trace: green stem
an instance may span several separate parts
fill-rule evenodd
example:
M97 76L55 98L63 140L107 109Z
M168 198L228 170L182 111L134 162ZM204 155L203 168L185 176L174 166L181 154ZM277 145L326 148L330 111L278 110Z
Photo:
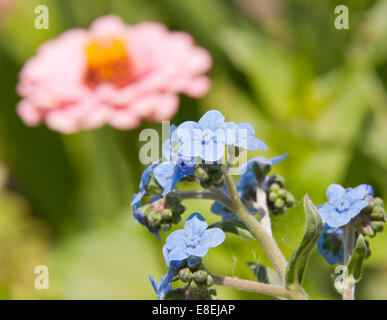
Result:
M348 264L351 259L353 253L355 241L355 231L353 223L351 222L344 227L344 238L343 242L344 250L344 265L348 266ZM355 298L354 293L355 295L355 282L352 275L349 275L345 280L344 284L343 295L343 300L354 300Z
M232 178L229 174L227 168L223 165L221 165L221 170L224 175L225 179L233 204L234 210L232 211L245 225L254 235L261 245L272 264L275 269L283 282L285 284L285 276L286 272L287 262L277 244L274 238L268 234L254 216L249 213L243 204L239 196L239 194Z
M305 300L306 298L302 295L296 292L290 290L284 287L275 285L268 284L255 281L246 280L235 277L230 277L222 276L211 273L214 280L214 284L230 288L252 292L256 293L263 294L275 297L280 297L293 300Z

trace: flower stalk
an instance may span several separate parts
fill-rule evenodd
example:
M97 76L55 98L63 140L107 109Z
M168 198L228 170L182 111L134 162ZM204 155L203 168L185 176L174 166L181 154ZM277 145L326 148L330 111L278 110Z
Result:
M344 237L343 241L344 249L344 263L347 267L351 259L353 253L355 241L355 229L353 223L351 222L343 228L344 230ZM348 275L345 280L343 291L343 300L355 300L355 280L352 275Z
M285 258L279 248L274 238L270 234L266 232L262 225L247 211L242 202L239 195L232 178L229 174L227 168L223 165L221 165L221 170L224 175L225 181L232 199L233 205L233 212L245 225L253 234L260 243L265 252L281 279L284 284L285 282L285 277L287 262Z

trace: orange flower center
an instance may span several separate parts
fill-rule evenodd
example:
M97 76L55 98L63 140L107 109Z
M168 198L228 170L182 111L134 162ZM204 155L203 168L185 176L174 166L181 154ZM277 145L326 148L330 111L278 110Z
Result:
M87 67L84 78L85 83L89 88L94 89L100 84L105 83L111 83L117 88L122 88L131 82L131 62L126 47L125 43L123 40L116 38L104 38L90 41L85 48L85 51L87 59Z

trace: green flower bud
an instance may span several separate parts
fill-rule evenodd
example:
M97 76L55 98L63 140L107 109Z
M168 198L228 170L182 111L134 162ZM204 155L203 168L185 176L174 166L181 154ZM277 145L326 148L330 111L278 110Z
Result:
M171 219L171 222L174 224L178 224L181 220L181 216L179 215L173 215Z
M276 174L278 175L273 175L271 178L275 184L276 182L280 187L284 187L285 186L285 182L284 178L280 175Z
M208 273L204 270L199 270L193 273L193 278L195 282L199 284L200 283L202 283L206 281Z
M280 185L278 183L274 183L270 185L269 190L270 191L278 191L280 189Z
M184 282L188 282L191 281L193 275L192 274L191 270L187 267L186 267L182 269L181 269L178 274L180 280Z
M199 166L195 171L195 174L196 178L200 181L208 181L210 179L209 176L209 175L206 170Z
M384 203L382 199L378 197L374 197L376 198L373 198L374 206L383 207L384 207Z
M166 197L166 201L171 205L169 206L180 205L181 201L178 197L174 196L170 195L172 194L167 194Z
M208 286L212 286L213 284L213 278L209 273L206 280L207 287Z
M195 281L191 281L189 284L190 289L194 290L198 289L198 286L196 282Z
M295 199L293 195L289 192L287 192L286 198L285 200L287 205L289 206L293 206L295 203Z
M278 197L284 200L285 200L288 193L287 190L283 189L280 189L276 192L278 192Z
M379 207L374 207L371 213L370 213L372 220L384 220L385 213L383 208Z
M371 238L375 236L375 232L370 224L368 225L363 227L362 230L365 235L371 237Z
M269 193L269 201L274 203L278 196L278 192L277 191L273 191Z
M168 219L172 218L173 213L171 209L167 208L168 209L162 209L161 214L162 221L163 220L170 220Z
M171 209L174 215L181 215L183 212L184 214L184 212L186 208L185 206L178 204L180 205L176 205L172 207L171 208Z
M169 232L171 228L171 224L169 223L161 223L160 226L160 231L165 232Z
M274 202L274 206L276 209L280 209L283 208L284 204L285 204L284 200L280 199L278 199Z
M147 219L150 226L155 227L159 226L162 219L161 218L161 214L153 211L148 215L148 219Z
M376 232L382 232L384 229L384 222L382 221L372 221L371 224L372 229Z

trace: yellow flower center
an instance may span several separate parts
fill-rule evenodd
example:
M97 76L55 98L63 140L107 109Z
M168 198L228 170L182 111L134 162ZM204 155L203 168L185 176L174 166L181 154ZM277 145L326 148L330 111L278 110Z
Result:
M90 41L85 47L85 51L87 59L87 67L84 79L86 85L92 89L95 89L99 84L106 83L112 83L117 89L125 86L131 82L131 62L126 47L125 43L123 40L116 38L102 38Z

